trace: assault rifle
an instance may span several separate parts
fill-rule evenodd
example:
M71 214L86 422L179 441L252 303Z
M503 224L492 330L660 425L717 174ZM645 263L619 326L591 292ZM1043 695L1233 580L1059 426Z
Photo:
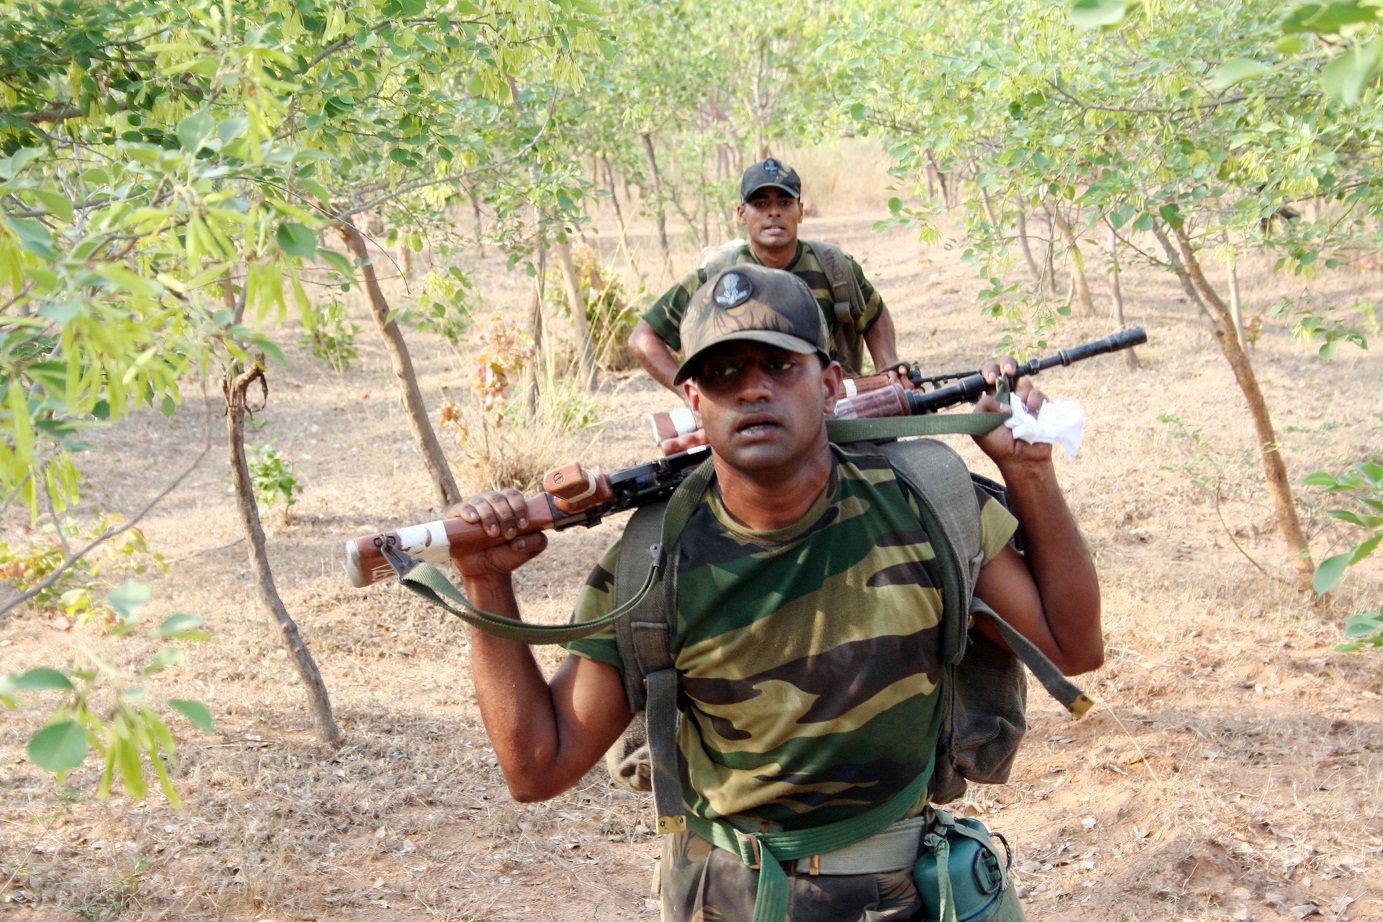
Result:
M911 391L894 382L887 373L846 379L846 395L838 401L831 419L870 418L929 414L965 401L975 402L990 387L979 370L959 372L923 377L916 363L898 369L916 388ZM1051 356L1033 359L1018 366L1013 379L1034 375L1049 368L1068 365L1100 355L1129 348L1146 342L1146 334L1142 327L1133 327L1103 338L1062 350ZM682 408L648 415L656 439L666 454L687 449L704 442L690 409Z
M606 516L654 502L669 496L696 467L709 457L709 447L701 445L653 461L605 474L590 474L575 460L545 473L542 492L527 499L527 533L596 525ZM387 556L407 556L437 565L447 562L454 548L464 555L502 544L511 539L491 537L480 526L452 517L383 533L367 535L346 542L346 569L353 586L364 587L395 573ZM979 371L945 377L954 382L928 391L908 391L895 383L840 400L833 415L834 419L871 418L927 414L966 401L975 402L989 387ZM1133 328L1021 364L1013 378L1029 376L1059 365L1064 365L1147 342L1143 328Z

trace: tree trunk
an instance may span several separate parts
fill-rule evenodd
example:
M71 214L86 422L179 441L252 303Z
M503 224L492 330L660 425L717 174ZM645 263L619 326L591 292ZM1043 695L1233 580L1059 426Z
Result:
M1059 204L1054 203L1052 209L1054 223L1066 247L1071 282L1082 311L1086 316L1095 316L1096 311L1083 267L1084 260L1077 241L1071 227L1061 212Z
M1214 329L1215 319L1203 301L1183 263L1180 256L1161 223L1153 221L1153 235L1158 239L1168 258L1168 264L1177 277L1190 301L1197 306L1201 314Z
M227 412L227 430L233 485L243 526L248 539L250 561L261 601L277 622L288 654L308 694L309 703L316 723L316 736L319 741L334 748L341 744L343 737L333 715L328 693L320 673L298 629L276 590L267 553L265 537L258 511L244 445L244 422L247 390L256 380L264 387L262 364L242 370L239 364L233 362L228 369L224 383Z
M542 386L539 378L545 347L543 305L546 268L546 248L540 236L537 248L537 268L530 303L530 332L534 345L535 362L529 368L526 395L526 413L528 421L532 423L536 418Z
M472 208L473 231L478 256L484 257L483 218L479 199L474 185L467 185L466 188Z
M1025 210L1021 202L1019 202L1017 212L1016 231L1021 251L1034 282L1040 292L1043 282L1043 277L1033 257L1027 227Z
M1203 272L1184 229L1172 226L1179 247L1181 260L1191 278L1220 320L1214 335L1233 372L1240 388L1246 398L1257 435L1269 491L1275 507L1281 533L1294 557L1300 588L1310 591L1314 570L1308 544L1295 509L1286 467L1279 450L1268 408L1248 356L1235 336L1229 334L1233 321L1228 307L1210 285Z
M655 201L655 216L659 242L664 258L667 278L674 278L674 273L666 226L666 208L662 181L658 168L656 154L650 133L640 133L647 159L650 167Z
M1109 278L1112 301L1112 312L1117 330L1125 327L1124 307L1121 288L1117 235L1112 225L1108 227L1109 266ZM1130 370L1137 370L1141 366L1133 348L1124 349L1126 367Z
M641 285L646 281L639 265L635 262L629 249L627 225L621 207L615 177L608 159L602 156L601 160L604 170L606 185L609 192L617 223L619 248L626 264L633 270Z
M583 388L588 392L595 391L597 376L593 345L580 284L580 278L572 256L569 242L558 239L554 246L565 285L567 301L571 311L578 349L578 358L581 372L580 379Z
M1236 254L1233 246L1229 245L1226 257L1226 263L1228 286L1230 300L1229 304L1231 317L1236 337L1242 350L1247 350L1247 338L1245 333L1240 298L1240 291L1236 263Z
M349 253L359 261L361 280L366 292L372 315L381 334L398 384L400 394L415 441L435 487L438 500L444 508L459 502L462 498L431 423L401 331L391 318L388 302L380 287L363 237L353 223L348 219L337 223L336 228Z
M1048 225L1043 263L1044 276L1046 280L1048 292L1054 295L1057 291L1057 284L1055 280L1055 224L1051 206L1044 202L1043 209L1048 221Z

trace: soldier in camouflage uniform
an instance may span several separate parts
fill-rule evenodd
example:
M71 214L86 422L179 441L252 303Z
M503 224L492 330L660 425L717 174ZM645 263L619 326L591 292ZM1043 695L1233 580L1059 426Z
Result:
M853 258L846 257L861 299L861 314L847 333L837 333L833 292L820 256L808 243L798 239L798 226L803 216L800 177L790 166L771 158L749 167L741 179L741 202L737 207L738 220L746 229L748 240L740 244L732 259L733 263L762 265L791 272L809 284L830 324L831 357L842 363L846 374L857 375L865 370L858 363L866 345L876 370L889 370L898 367L894 325L882 299ZM629 349L653 378L680 395L682 390L673 383L679 364L673 353L684 351L680 328L690 298L707 280L709 273L704 265L672 286L643 316L629 338ZM834 345L839 342L849 343L844 349ZM905 377L899 382L910 387Z
M808 286L788 273L752 265L726 269L695 295L684 326L687 357L675 376L710 440L716 478L684 528L676 557L676 625L671 654L678 672L683 716L677 735L688 816L752 833L810 828L859 815L932 772L941 717L943 671L939 660L940 578L914 496L883 457L829 444L823 420L841 391L842 369L829 359L824 319ZM1003 474L1017 518L987 496L980 510L984 564L974 592L1046 653L1067 675L1094 669L1102 662L1098 585L1091 561L1055 480L1049 446L1018 442L1004 426L976 440ZM471 631L479 705L513 796L522 802L553 797L573 785L595 764L631 720L613 631L577 641L549 683L525 646ZM689 831L665 836L659 888L664 922L752 919L759 870ZM813 874L809 859L787 864L792 922L882 922L920 919L922 907L911 871L915 850L895 867L865 874ZM518 617L509 572L544 549L545 537L534 533L489 551L455 560L474 604ZM452 511L496 535L514 534L527 506L517 490L477 496ZM587 621L609 612L618 543L603 556L578 599L575 618ZM1043 397L1023 378L1013 393L1036 411ZM1027 554L1019 555L1007 543L1020 523ZM1002 645L994 626L979 615L975 628ZM924 795L907 815L927 815ZM984 397L979 409L999 410L993 396Z

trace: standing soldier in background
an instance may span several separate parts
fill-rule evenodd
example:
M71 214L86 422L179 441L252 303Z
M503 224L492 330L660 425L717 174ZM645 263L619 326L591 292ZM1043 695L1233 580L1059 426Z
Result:
M691 296L710 278L734 264L756 264L788 271L801 278L813 292L830 326L831 357L840 363L846 375L863 374L863 353L866 346L877 372L893 371L898 365L894 325L881 297L854 260L833 244L798 239L798 227L803 217L800 176L790 167L771 157L746 169L741 181L737 219L746 230L748 241L722 247L710 253L703 265L666 292L640 319L629 339L629 349L653 378L680 396L682 391L673 383L679 364L673 353L683 351L680 329ZM905 377L894 375L905 388L911 386Z

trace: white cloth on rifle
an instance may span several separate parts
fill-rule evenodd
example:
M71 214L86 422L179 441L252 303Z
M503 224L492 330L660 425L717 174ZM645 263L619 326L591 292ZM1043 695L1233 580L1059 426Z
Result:
M1073 399L1045 400L1035 417L1029 413L1021 401L1016 400L1011 404L1012 414L1005 424L1014 432L1014 437L1032 443L1048 443L1060 446L1064 450L1068 460L1076 459L1083 430L1083 410L1078 400Z

